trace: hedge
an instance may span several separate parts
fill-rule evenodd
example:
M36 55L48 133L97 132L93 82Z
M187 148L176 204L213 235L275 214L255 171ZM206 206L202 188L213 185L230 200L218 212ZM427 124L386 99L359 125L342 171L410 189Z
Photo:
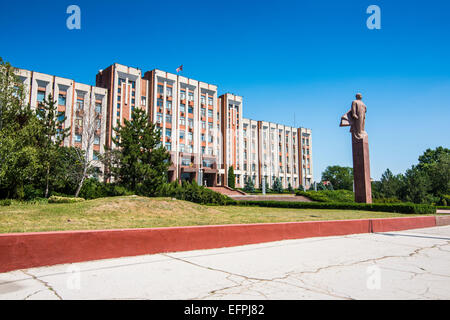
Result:
M265 207L288 208L311 209L331 209L354 210L389 212L411 214L432 214L436 213L436 207L430 205L407 203L398 204L396 203L375 203L371 204L357 203L322 202L305 202L283 201L235 201L234 205L243 206L256 206Z
M65 197L57 196L52 195L54 196L49 197L48 202L49 203L72 203L85 201L85 199L83 198Z
M438 209L450 210L450 206L436 206L437 210Z

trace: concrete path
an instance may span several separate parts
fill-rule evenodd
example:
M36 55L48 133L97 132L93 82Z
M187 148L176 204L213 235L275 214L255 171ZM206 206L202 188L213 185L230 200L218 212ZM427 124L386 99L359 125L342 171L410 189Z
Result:
M237 247L153 255L70 264L16 271L0 274L0 299L450 299L450 226L395 232L292 240Z

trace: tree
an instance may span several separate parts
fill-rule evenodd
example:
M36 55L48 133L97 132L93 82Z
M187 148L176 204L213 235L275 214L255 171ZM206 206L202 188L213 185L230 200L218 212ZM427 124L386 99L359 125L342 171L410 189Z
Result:
M19 78L15 73L15 69L8 63L3 61L0 56L0 130L4 127L6 127L11 124L19 122L23 123L27 118L23 120L22 116L27 114L26 110L31 108L24 103L25 99L25 88Z
M228 185L229 187L234 189L235 187L235 176L233 166L230 166L228 170Z
M385 169L387 170L381 176L379 188L380 196L386 198L394 197L398 197L398 195L399 191L402 186L402 175L399 175L395 176L389 169Z
M402 200L417 203L425 203L430 202L430 198L428 194L428 190L430 189L430 183L425 173L417 166L412 166L411 169L408 169L405 174L403 179L404 179L402 187L399 191L400 197Z
M53 174L53 170L57 169L55 166L59 149L62 145L65 138L69 135L70 127L64 129L64 123L66 119L64 112L59 112L56 102L50 93L48 98L37 106L36 114L43 128L41 133L40 142L40 155L42 163L44 169L43 176L45 180L45 192L44 197L48 197L50 184L51 184L57 181L57 177Z
M92 95L86 100L83 106L83 118L81 127L82 133L82 147L76 149L77 161L80 164L79 171L73 171L77 182L77 188L75 192L75 197L78 197L80 191L86 178L90 175L95 172L96 167L95 166L96 161L91 154L99 156L98 154L93 148L96 138L100 139L100 137L106 135L101 124L101 113L96 108L95 95Z
M337 166L328 166L322 174L322 181L330 181L334 188L336 190L340 189L353 190L353 169L350 167L344 167L336 165Z
M290 193L294 192L293 191L293 189L291 183L288 183L288 188L287 188Z
M280 179L277 177L276 177L273 184L273 188L272 188L275 192L279 193L283 193L283 189Z
M120 151L117 172L119 182L129 189L138 193L148 195L154 195L159 187L163 184L167 182L167 171L170 164L170 154L161 144L161 135L155 124L151 123L145 111L139 108L135 108L131 113L132 121L124 120L124 126L120 125L114 129L116 136L112 139Z
M299 184L298 189L300 191L305 191L305 189L303 185L301 184Z
M252 179L248 176L246 176L245 179L244 191L249 193L254 192L255 192L254 184Z

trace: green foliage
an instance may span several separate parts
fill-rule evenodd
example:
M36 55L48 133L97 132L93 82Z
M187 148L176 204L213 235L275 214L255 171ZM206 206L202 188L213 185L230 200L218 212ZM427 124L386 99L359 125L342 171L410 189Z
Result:
M167 171L170 164L170 155L160 142L161 136L159 129L154 124L149 121L148 116L144 110L136 108L131 113L132 121L124 120L124 125L114 129L116 136L113 141L121 151L118 155L118 167L110 168L114 171L116 171L118 179L123 186L142 195L152 196L156 194L157 188L167 182Z
M73 203L85 201L85 199L78 197L77 198L73 197L66 197L51 195L48 199L48 203Z
M323 202L354 202L354 195L352 191L346 190L324 190L316 191L310 190L308 191L296 191L296 195L301 195L309 198L314 201Z
M195 181L191 183L185 182L181 184L177 182L167 183L160 186L157 192L157 196L166 197L172 197L181 200L191 201L192 202L202 204L221 205L225 205L234 201L226 196L199 185Z
M11 204L11 199L2 199L4 200L0 200L0 206L10 206Z
M94 199L103 197L120 196L133 195L134 193L132 191L128 190L123 186L115 184L101 182L94 178L90 178L85 180L82 187L79 195L83 198L88 199Z
M273 184L272 189L275 193L283 193L283 189L280 179L277 177L276 177Z
M233 188L234 190L235 186L235 177L234 170L233 166L230 166L228 170L228 187Z
M253 180L248 176L246 176L245 180L245 184L243 190L245 192L250 193L254 193L255 191Z
M384 204L376 203L372 204L354 203L326 202L303 202L281 201L236 201L235 205L244 206L255 206L266 207L287 208L310 209L329 209L352 210L377 211L382 212L404 213L407 214L432 214L436 213L436 207L429 205L425 205L409 203L395 204Z
M288 183L288 188L287 189L289 193L292 193L294 191L292 187L291 183Z
M321 181L330 181L333 186L334 190L342 189L349 190L353 190L353 168L349 167L344 167L336 165L334 166L328 166L322 174Z
M301 184L299 184L298 191L305 191L305 189L303 185Z

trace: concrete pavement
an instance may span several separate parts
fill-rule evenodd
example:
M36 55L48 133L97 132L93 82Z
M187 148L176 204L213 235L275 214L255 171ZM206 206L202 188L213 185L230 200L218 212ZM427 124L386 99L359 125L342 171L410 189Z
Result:
M450 225L430 228L393 232L291 240L227 248L151 255L94 261L14 271L0 274L0 299L450 299Z

